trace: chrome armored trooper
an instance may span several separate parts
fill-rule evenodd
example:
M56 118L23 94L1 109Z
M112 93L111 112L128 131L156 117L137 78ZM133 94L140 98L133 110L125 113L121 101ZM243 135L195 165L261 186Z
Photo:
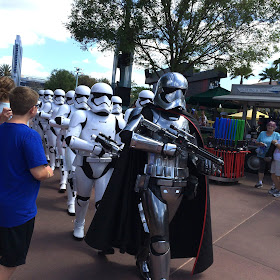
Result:
M191 147L197 148L196 143L196 139L191 133L189 119L183 114L179 112L186 109L185 97L188 87L187 79L182 75L178 73L167 73L159 79L156 89L154 101L155 106L147 106L143 108L137 107L131 112L129 120L130 120L120 135L122 140L132 148L146 152L147 157L143 172L137 176L135 187L135 191L139 193L141 201L138 205L140 215L144 229L148 237L142 248L137 255L137 265L142 276L146 279L161 280L169 280L171 251L170 252L169 226L186 193L187 189L191 196L195 196L198 180L189 169L191 165L196 169L200 168L198 173L206 173L211 171L212 164L208 159L203 160L191 152L192 149L187 150L181 143L179 139L181 139Z
M149 104L153 103L154 97L154 93L152 91L148 90L143 90L139 93L138 98L135 103L135 105L137 108L141 108L144 107ZM124 118L126 122L129 120L129 117L134 108L130 108L126 110Z
M44 91L44 95L43 104L40 109L39 109L37 114L39 117L39 124L41 124L44 135L44 144L45 152L47 160L50 160L49 145L47 135L47 131L49 128L49 124L48 124L50 113L51 115L52 108L53 96L54 94L52 90L47 89L47 90Z
M77 110L89 110L87 103L90 93L90 88L83 85L79 85L75 91L71 90L66 93L66 104L62 105L59 110L57 116L54 120L57 126L61 127L61 136L65 139L67 131L69 127L70 121L72 117ZM67 211L69 215L75 215L75 202L76 192L74 189L73 177L74 177L75 168L73 165L74 160L76 156L76 151L71 149L67 146L63 148L63 154L60 167L61 171L61 183L66 184L67 194Z
M56 165L57 153L57 143L59 147L60 146L62 145L61 140L60 138L58 144L57 141L57 136L60 130L60 128L54 127L52 127L50 121L54 119L55 118L60 106L64 104L65 98L65 94L64 90L60 89L56 89L54 92L54 96L53 101L51 105L51 110L47 113L42 114L41 117L46 119L48 121L48 125L46 131L47 138L48 142L49 150L50 163L50 167L54 170Z
M66 137L66 142L72 150L79 150L75 160L74 165L76 165L75 176L76 180L75 184L77 189L76 206L76 217L73 234L75 238L80 239L84 238L84 228L85 218L93 186L95 187L95 206L97 207L102 197L112 173L113 169L113 154L103 142L107 141L118 147L114 141L117 135L123 127L120 127L119 123L115 115L111 114L112 110L112 103L111 101L113 94L112 88L107 84L103 83L97 83L92 86L90 96L87 103L90 108L88 111L77 111L71 119ZM102 138L104 141L99 140Z

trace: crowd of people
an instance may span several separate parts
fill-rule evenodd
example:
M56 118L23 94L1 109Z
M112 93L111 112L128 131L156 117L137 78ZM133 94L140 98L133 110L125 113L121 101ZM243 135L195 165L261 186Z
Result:
M0 133L6 137L0 137L1 168L0 199L0 279L9 279L16 267L25 263L34 227L34 220L37 212L36 203L40 182L53 176L53 171L57 166L60 170L60 184L58 191L62 193L67 191L68 199L66 208L69 215L75 215L73 235L78 240L84 239L84 224L92 189L95 188L95 202L96 212L86 239L87 244L105 254L114 252L113 247L118 247L122 251L136 256L139 272L146 279L169 279L171 251L173 256L198 257L193 273L200 273L212 264L211 228L209 206L208 186L204 176L213 172L214 166L208 158L196 157L187 151L176 152L183 140L202 147L202 141L196 120L186 113L185 95L188 88L187 80L180 73L167 73L159 80L155 95L149 90L141 91L133 109L129 110L123 115L121 98L113 95L113 89L106 83L96 83L91 88L81 85L74 90L66 93L61 89L51 90L41 90L37 93L28 87L15 87L13 83L10 88L4 87L4 80L0 98L2 105ZM129 197L130 203L129 213L134 218L125 223L120 220L118 226L125 228L106 228L116 224L104 218L104 212L118 215L120 219L126 219L127 214L119 215L118 208L127 203ZM120 244L116 244L114 238L103 233L128 230L127 222L131 225L126 238L121 238ZM176 233L178 226L191 238L181 240L172 235L170 239L168 225L171 220L175 221L169 231ZM174 138L168 138L159 131L169 129ZM184 222L188 218L194 225L191 232ZM178 209L182 209L186 216L176 215ZM176 145L174 142L180 134L181 139ZM104 237L107 245L102 246ZM156 209L161 209L161 217ZM194 200L190 205L189 200Z
M104 83L96 83L90 88L83 85L65 93L62 89L34 91L27 87L16 87L10 78L6 77L0 79L0 136L0 151L1 155L0 182L0 279L9 279L16 267L25 263L34 227L34 220L37 212L36 203L40 182L53 176L55 168L60 168L60 181L58 192L67 194L67 204L65 208L68 214L75 217L73 236L76 240L84 239L88 245L96 249L102 254L111 254L117 248L136 257L136 264L143 278L147 280L169 279L170 267L170 258L197 257L192 273L201 273L213 263L213 256L209 190L207 175L215 173L218 167L210 160L218 160L203 153L203 142L199 126L207 126L208 121L203 110L197 118L194 111L189 115L186 111L185 97L188 87L187 81L183 75L171 72L164 75L159 79L155 92L144 90L140 92L134 108L129 109L123 114L121 97L113 95L112 87ZM275 196L279 195L280 157L280 135L274 132L276 125L271 122L257 140L257 145L265 148L260 158L265 164L270 143L275 147L271 170L272 178L276 188L270 191ZM86 235L84 229L85 219L93 187L96 212ZM262 187L263 169L260 169L258 187ZM193 149L202 151L199 157L193 153Z

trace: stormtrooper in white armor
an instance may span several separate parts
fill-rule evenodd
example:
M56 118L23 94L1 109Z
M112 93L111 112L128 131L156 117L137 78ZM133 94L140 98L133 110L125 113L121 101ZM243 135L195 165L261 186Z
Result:
M70 110L69 106L73 104L74 97L75 91L71 90L65 94L65 103L59 107L58 108L57 112L55 114L54 119L51 119L49 123L56 133L57 137L56 138L56 147L60 164L59 163L60 177L60 185L59 192L63 194L66 190L68 175L68 173L65 161L65 151L66 147L65 140L66 131L68 127L64 126L63 127L59 121L58 117L63 116L68 116Z
M51 110L47 113L42 114L41 117L46 119L48 122L47 130L46 131L48 142L49 147L50 167L54 170L56 165L57 153L57 136L60 130L60 128L51 126L51 125L50 121L54 119L61 105L63 105L65 100L65 94L64 90L60 89L56 89L54 92L54 96L53 101L51 105ZM62 145L60 139L58 145Z
M62 105L59 110L55 119L56 124L61 128L61 134L64 140L69 127L70 121L72 117L77 110L89 110L87 103L90 93L90 88L83 85L79 85L75 91L71 90L66 93L66 104ZM74 160L76 156L76 151L71 149L67 146L63 148L63 155L60 167L62 175L61 178L61 182L66 184L67 194L67 211L70 216L75 215L75 201L76 193L74 190L73 180L75 169L73 165Z
M103 83L97 83L92 86L90 96L88 100L88 105L91 109L87 111L77 111L71 119L66 137L66 143L70 148L78 151L74 164L76 165L75 176L76 180L75 185L77 190L76 205L76 217L73 234L76 239L84 239L84 228L85 218L93 186L95 189L95 207L97 208L105 190L113 170L113 153L103 146L98 141L100 133L104 134L109 140L115 140L117 134L122 130L115 115L111 114L112 110L112 103L111 101L113 94L112 88L107 84Z
M44 136L43 138L43 133L42 126L39 126L39 116L37 115L33 118L32 123L32 129L36 130L40 135L43 142ZM39 90L38 92L39 96L38 103L37 101L38 110L42 110L41 109L43 105L44 95L44 90Z
M47 135L47 131L49 128L49 123L48 125L49 120L49 116L50 116L52 109L53 96L54 94L52 90L51 90L48 89L44 91L44 96L43 103L41 107L38 111L37 115L39 116L39 127L41 124L44 136L44 142L45 152L47 160L50 160L49 145Z
M154 97L154 93L152 91L148 90L143 90L139 93L138 98L135 103L136 108L142 108L149 104L153 103ZM125 114L124 118L127 123L129 119L129 117L134 108L128 108L125 113Z

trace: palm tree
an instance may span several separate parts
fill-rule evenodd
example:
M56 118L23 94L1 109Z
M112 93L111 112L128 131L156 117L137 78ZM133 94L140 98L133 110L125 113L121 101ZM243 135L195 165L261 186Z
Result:
M262 72L258 75L261 76L260 80L258 81L263 81L269 79L269 84L271 85L273 80L274 81L275 81L279 79L280 75L279 71L274 67L270 67L272 68L267 68Z
M7 64L4 64L0 65L0 76L11 76L11 66Z
M243 80L246 79L247 79L252 76L254 76L254 73L253 75L252 70L250 66L248 65L242 65L244 66L234 68L233 72L231 76L231 79L233 79L239 76L240 76L240 84L243 84Z
M278 69L279 74L280 72L280 58L276 60L273 62L273 66L274 64L277 70ZM280 81L280 75L278 78L278 84Z

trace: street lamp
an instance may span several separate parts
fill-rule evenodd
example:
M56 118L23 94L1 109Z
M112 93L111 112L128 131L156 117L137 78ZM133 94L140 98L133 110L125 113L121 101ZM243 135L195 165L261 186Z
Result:
M75 90L77 88L78 84L78 78L79 74L82 74L82 70L84 70L78 67L75 67L76 71L76 83Z

